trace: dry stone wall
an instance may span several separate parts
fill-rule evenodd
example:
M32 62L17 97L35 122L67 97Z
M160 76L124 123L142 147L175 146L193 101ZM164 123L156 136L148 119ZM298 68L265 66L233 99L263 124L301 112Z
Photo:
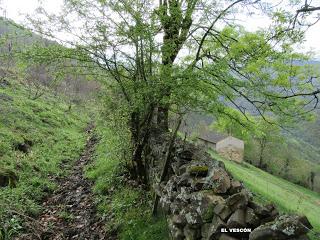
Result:
M203 150L189 143L178 140L176 144L172 155L170 173L166 180L159 184L158 181L161 170L161 164L166 152L169 136L154 134L150 141L150 148L146 155L151 164L150 177L156 192L160 197L160 207L167 217L171 238L175 240L227 240L242 239L259 240L308 239L307 234L312 227L305 216L291 215L280 215L273 204L262 206L253 201L253 196L240 182L234 179L226 170L223 163L212 158Z

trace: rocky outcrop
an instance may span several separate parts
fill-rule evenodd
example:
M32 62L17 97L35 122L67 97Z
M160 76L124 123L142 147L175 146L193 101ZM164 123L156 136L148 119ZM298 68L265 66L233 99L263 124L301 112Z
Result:
M196 147L189 143L178 141L172 154L170 174L165 181L158 184L154 181L156 191L160 198L160 205L167 217L171 238L177 240L183 239L190 240L195 240L199 239L206 240L224 239L228 240L237 239L263 240L300 239L308 239L306 234L312 227L305 216L288 215L280 216L276 208L273 204L262 206L254 202L251 193L238 181L234 179L226 170L223 163L212 158L203 150ZM154 148L148 153L153 164L157 165L161 160L165 151L166 136L165 138L158 137L153 140ZM154 171L153 179L157 179L156 171Z

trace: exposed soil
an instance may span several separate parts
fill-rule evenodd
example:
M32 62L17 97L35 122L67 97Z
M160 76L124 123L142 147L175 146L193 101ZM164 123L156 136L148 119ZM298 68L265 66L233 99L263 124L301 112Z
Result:
M80 240L91 240L116 239L112 237L108 237L104 228L105 224L104 221L97 216L93 193L91 191L93 183L84 177L84 168L91 160L94 153L95 144L97 143L97 139L93 133L93 125L90 125L86 130L88 137L87 143L83 153L75 163L67 177L63 178L57 178L56 181L59 187L56 191L43 202L43 208L44 210L40 216L36 219L27 223L29 232L21 235L14 239L36 240L34 239L51 240L73 239Z

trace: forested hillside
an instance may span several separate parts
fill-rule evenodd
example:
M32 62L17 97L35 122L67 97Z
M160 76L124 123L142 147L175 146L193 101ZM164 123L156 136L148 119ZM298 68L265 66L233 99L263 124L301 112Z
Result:
M318 135L319 137L320 116L320 112L318 111L316 112L317 116L316 120L313 122L308 122L301 124L298 127L297 125L296 131L293 131L293 135L305 142L312 144L318 151L319 152L320 143L317 138ZM314 161L318 161L319 163L319 159L316 159L315 157Z
M295 183L315 191L320 192L319 172L320 168L320 154L318 137L318 133L320 129L319 118L319 113L315 112L315 120L311 122L303 121L296 123L288 129L284 129L280 131L271 132L266 138L267 143L261 155L261 147L258 137L247 137L248 133L250 136L250 130L246 129L242 132L239 129L232 131L237 126L219 126L216 124L213 116L191 113L187 115L184 122L181 126L180 130L182 134L186 133L189 138L195 140L201 130L206 129L213 132L221 132L225 134L231 134L245 141L245 160L257 167ZM262 165L260 165L260 158L262 155Z
M41 46L57 46L56 42L49 40L34 33L8 19L0 18L0 24L1 54L0 58L2 64L0 68L0 77L4 80L7 78L17 78L18 74L21 79L22 77L24 86L27 87L30 98L36 99L45 94L47 90L53 91L55 95L63 94L69 103L69 108L71 108L73 104L90 99L91 99L95 90L99 89L99 84L95 81L87 81L86 76L76 76L73 74L64 74L63 76L59 75L59 66L54 61L26 66L19 62L19 53L22 49L26 49L34 45ZM67 64L64 65L67 69Z
M73 239L174 240L264 240L319 239L320 223L318 217L320 177L319 126L320 69L312 53L299 51L298 46L305 41L306 31L317 23L319 7L311 5L310 1L285 1L275 5L265 1L237 0L233 1L187 0L134 1L66 0L60 9L46 9L47 5L41 1L35 11L26 16L22 26L4 18L0 20L0 240L31 240L38 239L61 240ZM194 141L198 130L212 128L245 140L245 160L258 168L246 163L236 163L225 159ZM250 32L240 20L245 16L253 21L255 15L267 17L269 25ZM192 126L196 134L189 130L188 124Z

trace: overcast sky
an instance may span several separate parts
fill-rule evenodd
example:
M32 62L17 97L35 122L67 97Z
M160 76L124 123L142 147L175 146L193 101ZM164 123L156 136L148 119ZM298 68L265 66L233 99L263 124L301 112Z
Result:
M24 18L23 15L26 14L31 14L39 5L38 0L0 0L2 8L6 10L0 12L1 16L5 14L5 16L19 23L23 23ZM320 21L316 24L307 31L306 38L306 42L298 47L297 50L305 52L312 50L315 52L316 58L320 59ZM254 19L242 16L243 21L242 24L246 26L248 30L256 30L260 27L266 26L268 24L268 20L265 18L256 16ZM54 12L58 12L60 8L63 3L63 0L42 0L42 5L48 10ZM312 4L320 5L320 0L314 0Z

